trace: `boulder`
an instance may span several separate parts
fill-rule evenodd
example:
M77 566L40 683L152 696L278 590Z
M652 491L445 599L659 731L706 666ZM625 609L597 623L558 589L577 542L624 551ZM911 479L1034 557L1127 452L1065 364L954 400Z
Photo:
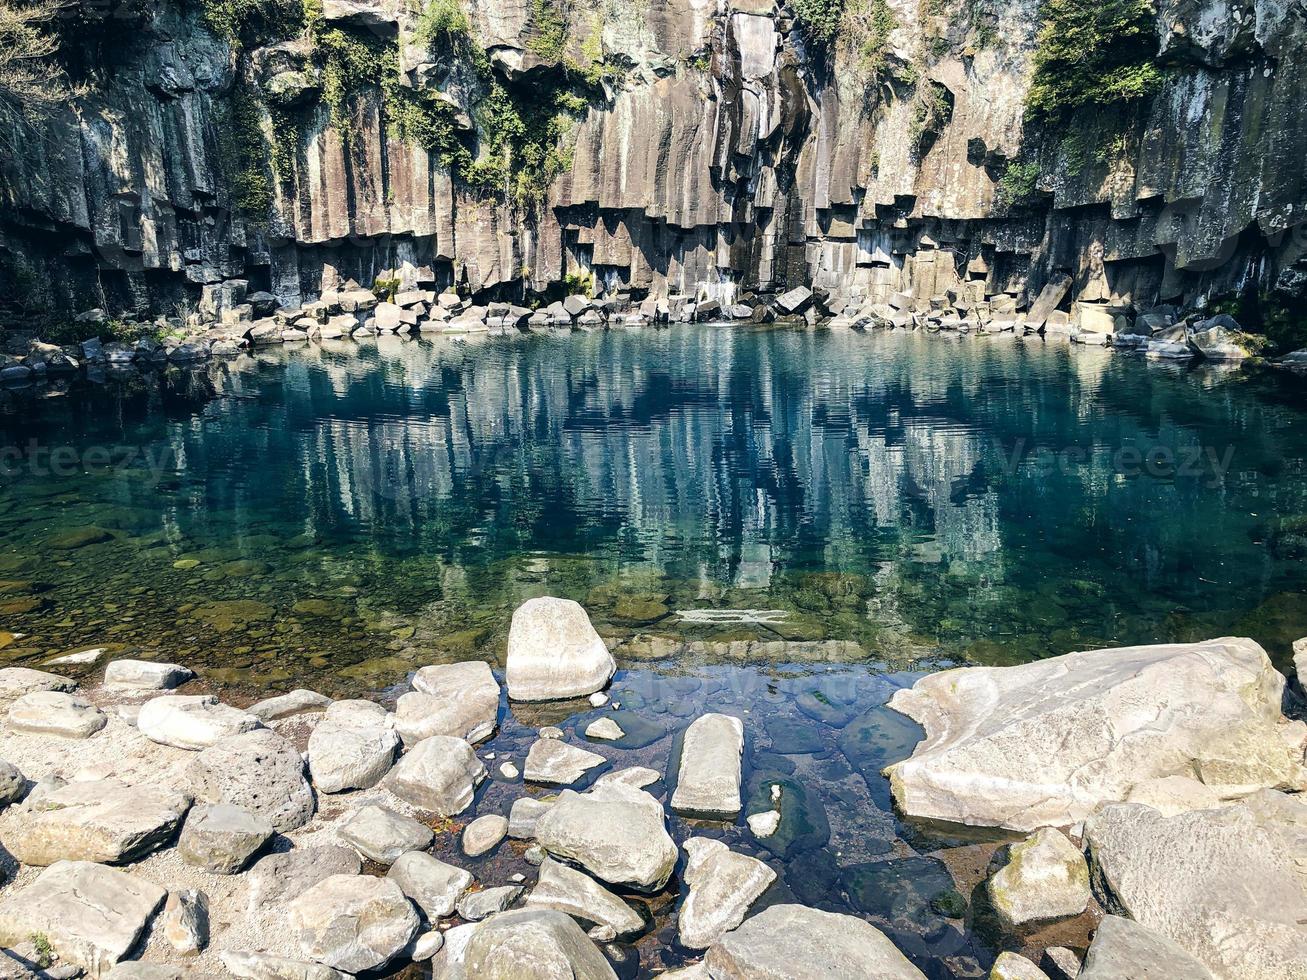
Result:
M432 842L434 835L430 828L409 817L377 804L370 804L360 809L341 825L338 832L341 839L355 847L363 857L380 864L390 865L407 852L425 850Z
M1296 675L1300 688L1307 689L1307 638L1303 638L1293 642L1293 661Z
M687 859L683 878L690 889L678 916L679 939L682 945L694 949L707 949L742 923L749 909L776 879L776 873L763 862L749 856L733 852L723 842L701 837L693 837L684 842Z
M248 712L266 723L306 713L324 711L333 703L330 698L309 690L297 689L286 694L263 700L248 708Z
M290 899L302 893L331 875L357 875L361 869L361 860L352 848L336 845L323 845L296 849L288 852L268 855L260 859L246 875L247 903L251 915L281 907Z
M662 778L661 774L655 770L645 767L635 766L611 772L600 776L595 782L595 787L620 784L638 789L642 789L653 784Z
M813 291L805 286L798 286L776 297L774 304L781 313L788 315L795 315L803 313L811 304L813 297Z
M169 892L159 924L165 939L171 948L183 956L196 956L207 946L209 938L209 905L207 896L202 892L191 889Z
M1196 353L1209 360L1220 361L1241 361L1256 355L1265 345L1265 341L1244 333L1234 318L1224 315L1211 318L1194 324L1187 334L1188 343Z
M563 307L569 316L576 317L591 307L591 301L586 297L579 294L573 294L566 297L562 302Z
M1218 976L1254 980L1307 976L1307 902L1307 801L1274 791L1262 791L1230 805L1166 816L1137 803L1108 806L1084 825L1095 885L1106 909L1127 913L1132 919L1187 951Z
M1047 974L1028 959L1016 953L1006 951L1000 953L995 962L989 975L989 980L1050 980Z
M616 665L606 646L593 627L583 608L574 601L549 597L530 599L515 610L509 632L506 661L506 682L510 699L526 701L554 700L588 695L603 688L615 673Z
M349 975L317 963L296 960L271 954L228 950L219 953L219 959L230 974L242 980L351 980Z
M661 889L670 876L678 858L678 849L666 829L663 808L655 798L642 791L619 785L611 785L583 794L565 789L554 804L540 817L536 827L536 839L550 854L575 862L600 879L614 885L650 891Z
M540 818L552 808L554 803L523 796L512 803L508 820L508 837L515 839L534 839Z
M610 928L616 937L638 934L645 928L645 920L622 899L607 890L587 875L547 857L540 866L537 882L526 900L526 907L557 909L585 922Z
M1028 326L1035 330L1042 328L1052 314L1062 303L1072 285L1072 278L1063 272L1052 276L1043 287L1027 313L1026 322Z
M387 874L408 898L418 906L429 922L434 923L453 914L459 900L472 886L475 880L471 873L446 863L425 852L413 850L403 854L396 859Z
M521 895L524 889L521 885L507 885L466 892L459 900L456 907L459 916L468 922L476 922L509 908Z
M241 807L228 804L198 805L189 814L178 841L178 853L185 862L215 874L233 874L243 869L249 861L271 838L274 832L272 825L265 817L253 814Z
M188 668L175 664L125 659L113 661L107 665L104 677L104 686L109 689L138 691L159 690L170 690L179 686L192 678L194 674Z
M765 977L769 980L815 980L819 977L861 977L879 980L925 980L925 975L909 962L884 934L867 922L854 916L827 912L796 905L775 905L748 919L709 949L705 962L710 976L716 980L748 980Z
M113 779L72 782L40 793L34 792L25 804L10 808L0 819L0 842L18 860L26 865L47 866L62 861L90 861L112 864L131 862L171 841L189 806L187 797L166 786L127 786Z
M529 748L524 767L524 777L526 781L558 785L568 785L577 781L589 770L606 763L606 759L601 755L552 739L539 739Z
M24 667L0 667L0 707L7 706L24 695L39 691L56 691L71 692L77 688L76 682L66 676Z
M391 769L400 740L391 726L388 714L381 706L368 702L338 701L327 708L325 716L313 729L308 742L308 765L313 784L320 792L336 793L374 787Z
M162 887L101 864L81 861L61 861L45 869L33 883L20 890L11 890L0 904L0 944L11 947L29 941L33 935L45 935L63 962L80 967L95 978L105 974L135 946L151 918L165 900L166 892Z
M625 737L625 733L617 723L611 717L605 717L596 720L588 725L584 733L587 738L603 741L616 741Z
M0 759L0 808L22 799L28 790L26 780L18 768L6 761Z
M334 875L318 883L290 902L287 911L289 926L307 958L338 970L354 974L382 968L407 947L418 931L420 918L393 880L359 875Z
M413 677L414 691L401 695L397 702L395 726L407 746L434 735L454 736L474 744L488 738L497 727L500 691L487 662L468 662L455 664L423 667Z
M1081 852L1058 830L1044 827L1023 842L1010 846L1008 864L990 879L987 886L990 900L1006 926L1015 927L1031 922L1079 915L1087 908L1090 892L1088 867Z
M733 818L738 815L742 807L741 795L743 739L743 723L736 717L713 713L697 718L684 732L676 788L669 804L675 813L691 816Z
M223 738L244 733L260 727L262 723L255 716L223 704L211 695L166 695L151 700L142 705L137 720L137 728L152 741L179 748L196 751L210 747Z
M34 691L19 698L10 705L7 717L7 726L9 730L26 734L51 736L73 739L85 739L104 728L108 720L104 713L77 695L59 691Z
M464 829L462 835L462 851L470 857L477 857L489 852L503 840L508 831L508 820L499 814L486 814L470 822Z
M258 729L246 733L226 738L200 753L186 770L196 802L235 804L266 818L276 830L283 833L299 828L309 821L315 810L313 791L304 776L302 757L290 742L270 730Z
M470 932L461 951L462 975L490 980L549 980L556 978L571 980L618 980L611 965L568 915L550 909L523 909L500 914ZM446 933L446 946L453 945L453 937Z
M1081 968L1081 955L1068 947L1047 947L1044 952L1040 965L1048 975L1050 980L1078 980Z
M927 735L910 758L886 769L896 803L907 815L1024 831L1078 823L1104 804L1124 801L1135 783L1168 775L1195 775L1226 797L1266 787L1303 787L1302 751L1292 749L1280 707L1284 683L1259 645L1249 639L1227 638L1204 642L1085 651L1011 667L967 667L931 674L895 694L888 705L921 723Z
M384 786L397 797L415 806L448 817L459 814L471 804L476 788L487 776L485 767L465 741L449 736L434 736L416 744L394 767L384 780Z
M1205 965L1174 942L1129 919L1109 914L1099 924L1076 980L1173 980L1216 980ZM1232 974L1241 980L1245 980L1245 974ZM1276 976L1289 977L1288 972Z

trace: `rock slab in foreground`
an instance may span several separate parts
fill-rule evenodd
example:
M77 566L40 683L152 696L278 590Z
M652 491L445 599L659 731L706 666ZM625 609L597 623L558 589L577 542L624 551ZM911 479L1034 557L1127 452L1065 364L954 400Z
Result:
M1129 804L1108 807L1085 823L1095 885L1108 908L1124 910L1131 918L1195 956L1217 975L1253 980L1307 976L1307 804L1298 797L1266 790L1235 804L1167 817L1145 806Z
M1214 980L1213 975L1204 965L1175 943L1126 918L1109 915L1100 922L1077 980L1119 980L1138 977L1150 980L1155 977L1159 980Z
M666 829L662 805L653 797L643 791L620 785L611 785L582 794L565 789L554 804L540 817L536 827L536 838L539 844L552 854L575 862L597 877L610 884L646 890L659 890L668 880L677 860L678 849Z
M288 908L288 920L305 954L312 960L348 973L357 973L381 968L404 949L418 932L419 919L411 904L392 880L365 876L335 875L322 881L292 901Z
M0 905L0 943L10 947L28 941L33 934L45 934L62 960L81 967L95 978L107 972L135 946L149 921L166 897L165 889L118 870L90 862L70 861L51 865L27 888L11 893Z
M526 701L553 700L584 696L602 689L615 673L616 663L581 606L574 601L550 597L530 599L514 611L507 644L506 682L510 699Z
M878 980L925 980L925 976L875 926L853 916L825 912L797 905L775 905L748 919L709 950L705 962L712 980L821 980L825 978L874 978Z
M697 718L686 730L683 740L676 787L671 800L671 810L682 815L732 818L738 815L742 807L741 792L742 770L741 762L744 742L742 721L736 717L714 713Z
M728 932L741 924L750 907L776 879L776 873L763 862L743 854L732 852L723 842L696 836L684 842L687 859L684 877L690 889L677 918L681 945L694 949L707 949Z
M1086 909L1090 896L1089 873L1083 854L1059 830L1044 828L1009 849L1009 862L989 880L987 887L990 899L999 915L1010 928L1031 922L1079 915Z
M1136 782L1173 775L1195 775L1225 795L1307 785L1301 750L1292 748L1280 707L1284 683L1262 648L1250 639L1228 638L1204 642L1086 651L1012 667L967 667L932 674L894 695L889 706L917 720L927 733L910 758L887 768L895 801L907 815L1024 831L1078 823L1104 804L1124 801Z
M607 960L570 917L561 912L543 909L524 909L503 913L480 925L471 934L462 953L463 975L488 980L545 980L549 978L573 978L577 980L618 980Z

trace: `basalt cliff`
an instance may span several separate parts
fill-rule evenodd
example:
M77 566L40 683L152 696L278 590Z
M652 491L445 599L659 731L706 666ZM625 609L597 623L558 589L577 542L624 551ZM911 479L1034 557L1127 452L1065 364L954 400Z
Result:
M1025 306L1050 282L1070 281L1062 304L1071 314L1223 299L1286 306L1307 297L1307 12L1304 0L1157 0L1140 38L1152 82L1126 101L1072 99L1053 114L1031 109L1045 8L1036 0L847 0L843 5L765 0L339 0L105 0L66 10L59 59L73 89L65 102L37 118L7 123L0 167L0 312L6 319L99 307L131 312L221 311L225 282L240 280L293 306L354 283L398 278L400 288L455 286L469 297L523 302L580 282L597 295L633 300L683 296L729 302L805 284L825 291L827 309L899 295Z

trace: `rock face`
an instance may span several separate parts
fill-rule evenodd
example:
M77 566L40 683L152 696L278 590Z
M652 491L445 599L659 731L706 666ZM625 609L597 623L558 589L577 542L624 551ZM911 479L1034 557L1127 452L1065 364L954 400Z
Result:
M709 714L697 719L685 730L676 787L671 800L671 808L680 814L719 817L736 817L742 808L741 791L741 761L743 749L743 724L738 718L720 714Z
M72 783L45 792L21 806L10 808L0 819L0 838L6 849L25 865L48 866L61 861L90 861L113 864L130 862L170 842L190 804L184 796L166 787L146 786L129 787L112 779Z
M313 815L315 808L313 792L303 773L304 765L300 754L287 740L266 728L225 739L200 753L187 771L197 802L234 804L266 818L278 832L286 832L303 826Z
M208 695L170 695L153 699L142 706L137 719L137 728L153 741L183 749L196 750L207 748L223 738L250 731L261 726L259 719L247 713L220 703L215 697Z
M1197 957L1216 975L1261 980L1307 974L1307 926L1299 910L1307 907L1307 804L1297 797L1265 790L1235 804L1165 817L1150 808L1133 804L1109 806L1085 823L1095 885L1108 908L1123 911L1137 922Z
M24 695L13 702L8 711L7 726L10 730L35 735L45 735L75 739L87 738L104 728L107 719L103 712L76 695L55 691L38 691Z
M930 675L894 695L889 706L921 722L927 733L910 758L887 769L896 803L909 815L1020 830L1077 823L1105 803L1124 801L1135 783L1165 776L1194 774L1222 795L1235 795L1266 787L1296 787L1304 785L1303 761L1282 735L1285 723L1280 708L1284 681L1252 640L1227 638L1202 642L1080 652L1014 667L957 669Z
M611 785L582 794L565 789L554 804L540 818L536 828L537 842L553 855L575 862L597 877L610 884L645 890L659 890L669 878L678 856L678 849L665 828L662 806L653 797L642 791L619 785Z
M313 783L320 792L337 793L354 789L367 789L377 784L390 770L400 742L384 709L369 702L336 702L327 709L325 716L314 728L308 742L308 764ZM362 704L370 707L359 710Z
M500 690L487 663L478 661L420 668L412 680L414 691L401 695L397 703L395 726L406 745L412 745L432 735L454 736L474 744L488 738L497 726Z
M690 892L681 908L678 919L679 937L682 945L695 949L706 949L728 932L741 924L750 907L776 879L776 873L761 861L732 851L720 841L697 837L684 841L687 860L684 876Z
M81 967L95 978L105 974L133 948L153 915L164 901L166 893L162 887L100 864L67 860L48 867L30 886L9 894L0 904L0 943L10 947L28 941L33 934L45 934L63 961Z
M573 978L577 980L616 980L616 975L608 962L570 917L560 912L543 909L523 909L498 915L472 932L463 952L463 967L466 976L495 980L543 980L550 978Z
M704 962L713 980L747 980L764 977L773 980L815 980L819 977L873 977L879 980L926 980L923 976L875 926L853 916L824 912L796 905L775 905L750 918L711 948Z
M540 865L537 883L526 899L527 907L555 909L594 924L611 928L614 936L620 937L641 932L645 925L644 919L624 901L604 888L587 875L548 858Z
M1175 943L1126 918L1108 915L1100 923L1076 980L1118 980L1129 977L1152 978L1185 978L1189 980L1216 980L1206 966Z
M1009 850L1009 863L992 877L987 886L991 902L1009 928L1036 921L1077 915L1084 911L1090 898L1089 871L1083 855L1061 832L1046 827Z
M602 689L615 673L616 665L606 646L593 627L584 609L574 601L549 597L530 599L515 611L510 628L506 664L506 681L510 699L525 701L554 700L588 695Z
M418 931L419 919L411 904L392 880L363 876L335 875L320 882L292 901L287 910L289 923L306 956L319 963L350 974L382 968L409 944Z
M242 808L228 804L198 806L191 811L178 842L178 853L186 862L215 874L233 874L241 870L272 836L274 831L269 821Z
M605 757L553 739L541 739L532 744L525 761L524 777L527 781L558 785L569 785L577 781L589 770L605 763Z
M404 756L385 779L384 784L394 795L411 804L447 817L459 814L471 804L476 786L482 782L488 773L467 742L448 736L433 736L417 744Z

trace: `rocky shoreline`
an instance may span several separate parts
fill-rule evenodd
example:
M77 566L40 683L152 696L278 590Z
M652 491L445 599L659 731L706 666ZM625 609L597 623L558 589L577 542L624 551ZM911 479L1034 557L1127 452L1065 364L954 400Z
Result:
M227 975L255 980L332 980L425 964L435 977L627 978L642 975L638 946L669 945L680 965L660 975L713 980L826 976L927 977L879 928L859 917L792 902L776 889L777 867L714 839L718 829L743 823L758 840L776 833L797 801L782 783L745 799L750 747L740 718L711 711L688 720L663 768L611 768L602 747L635 722L607 692L617 664L578 603L539 597L513 613L502 680L483 661L422 667L384 704L294 691L240 708L200 691L186 666L117 659L87 688L60 673L24 667L0 668L4 883L0 891L0 938L6 975L160 980ZM893 695L888 707L921 722L926 738L887 771L896 808L907 818L1004 829L1026 836L994 854L980 887L998 922L992 978L1117 980L1124 976L1290 980L1307 971L1307 835L1307 725L1283 714L1295 695L1252 640L1227 638L1198 643L1088 651L1012 667L964 667L928 675ZM571 743L563 729L542 723L523 758L505 758L483 748L503 719L505 693L515 712L578 703L600 713L584 730L588 749ZM1089 916L1094 933L1086 951L1039 941L1042 927ZM533 788L496 813L482 789L490 778ZM1295 646L1297 667L1307 670L1307 638Z

